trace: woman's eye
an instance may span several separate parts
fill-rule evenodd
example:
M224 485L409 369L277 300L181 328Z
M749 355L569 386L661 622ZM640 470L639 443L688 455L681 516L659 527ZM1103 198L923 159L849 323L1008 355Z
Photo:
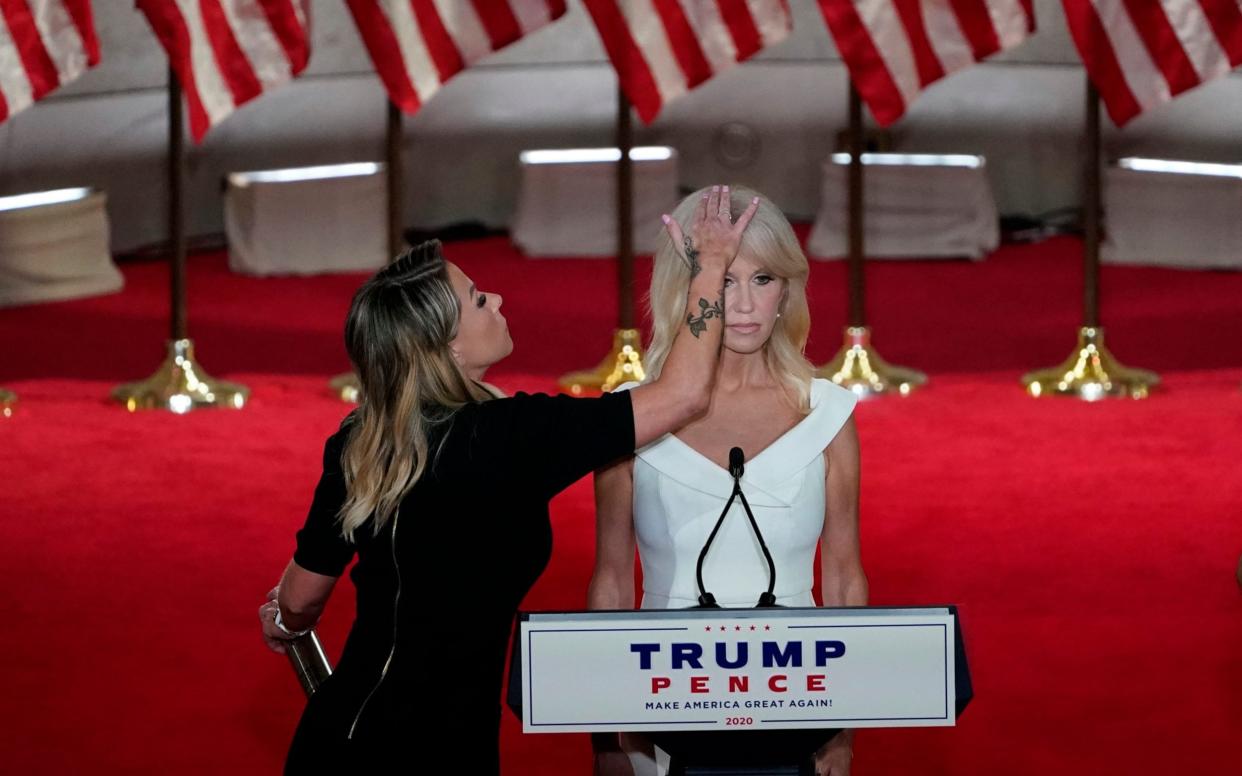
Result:
M486 305L487 299L486 294L479 293L476 298L476 307L481 309Z
M734 281L731 277L726 276L724 285L726 288L732 285Z
M757 275L754 279L757 284L762 285L766 285L771 282L772 282L773 278L767 275Z

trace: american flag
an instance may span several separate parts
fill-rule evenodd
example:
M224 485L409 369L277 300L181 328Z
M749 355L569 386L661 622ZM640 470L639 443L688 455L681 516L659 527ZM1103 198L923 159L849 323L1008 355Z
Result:
M785 39L793 26L786 0L583 0L597 28L626 95L643 122L652 122L665 104L730 67Z
M89 0L0 0L0 123L73 79L100 61L99 43L95 32Z
M348 0L348 4L376 70L387 90L391 101L407 113L413 113L435 94L448 79L473 63L557 19L566 12L565 0L385 0Z
M144 13L166 52L184 92L191 132L196 142L244 103L292 79L306 67L310 53L308 0L138 0L137 6Z
M1242 6L1235 0L1062 0L1070 31L1089 75L1099 91L1111 118L1119 127L1145 111L1171 100L1174 96L1223 75L1242 62Z
M879 124L885 127L899 119L922 91L939 79L1022 42L1036 29L1032 0L819 0L819 5L856 88Z

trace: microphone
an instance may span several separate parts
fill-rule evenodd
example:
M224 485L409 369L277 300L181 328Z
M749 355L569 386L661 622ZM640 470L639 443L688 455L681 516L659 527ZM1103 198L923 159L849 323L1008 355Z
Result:
M732 447L729 453L729 473L734 481L733 490L700 553L696 568L696 578L700 592L699 601L699 608L719 608L714 596L705 589L702 572L707 553L735 499L740 498L742 505L762 550L769 569L769 582L767 591L762 593L757 604L758 609L777 606L774 591L776 576L776 570L774 561L740 485L740 480L744 473L744 451L739 447Z

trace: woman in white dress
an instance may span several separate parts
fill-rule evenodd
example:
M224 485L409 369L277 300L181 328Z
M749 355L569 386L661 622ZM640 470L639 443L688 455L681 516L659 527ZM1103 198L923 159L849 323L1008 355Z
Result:
M635 456L596 473L597 552L587 603L593 609L634 609L635 546L644 572L641 608L680 608L698 605L696 566L699 553L734 485L728 471L730 448L741 447L746 459L741 485L777 567L776 603L788 606L815 606L812 592L815 550L821 548L823 606L855 606L867 604L868 586L860 558L858 519L859 453L853 417L854 395L825 379L816 379L803 353L810 327L806 288L809 265L788 222L775 205L749 188L732 188L731 210L737 217L759 195L759 208L743 234L741 247L726 276L722 314L727 326L709 411L687 425L638 450ZM768 567L740 503L734 502L703 566L704 586L723 607L753 607L768 585ZM656 253L649 302L654 334L646 357L649 374L658 375L678 326L685 326L684 298L692 273L684 249L665 236ZM597 768L606 774L656 774L668 766L642 737L624 735L619 750L597 741ZM816 755L816 773L849 776L853 737L849 730L835 736ZM685 198L671 216L685 228L704 192Z

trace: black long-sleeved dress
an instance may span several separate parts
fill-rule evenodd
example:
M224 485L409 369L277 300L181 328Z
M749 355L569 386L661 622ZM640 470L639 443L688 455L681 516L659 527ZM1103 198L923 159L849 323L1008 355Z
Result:
M441 773L433 763L456 761L462 773L489 774L499 771L498 734L505 651L517 607L549 560L552 539L547 506L549 498L587 473L634 450L634 424L628 391L592 399L526 394L464 406L430 435L433 462L377 536L364 524L352 544L342 539L337 513L346 496L340 457L349 426L327 439L323 473L304 527L298 532L294 560L305 570L339 577L357 552L358 560L351 574L357 591L356 618L335 672L309 701L291 744L285 773L307 773L339 768L346 772Z

